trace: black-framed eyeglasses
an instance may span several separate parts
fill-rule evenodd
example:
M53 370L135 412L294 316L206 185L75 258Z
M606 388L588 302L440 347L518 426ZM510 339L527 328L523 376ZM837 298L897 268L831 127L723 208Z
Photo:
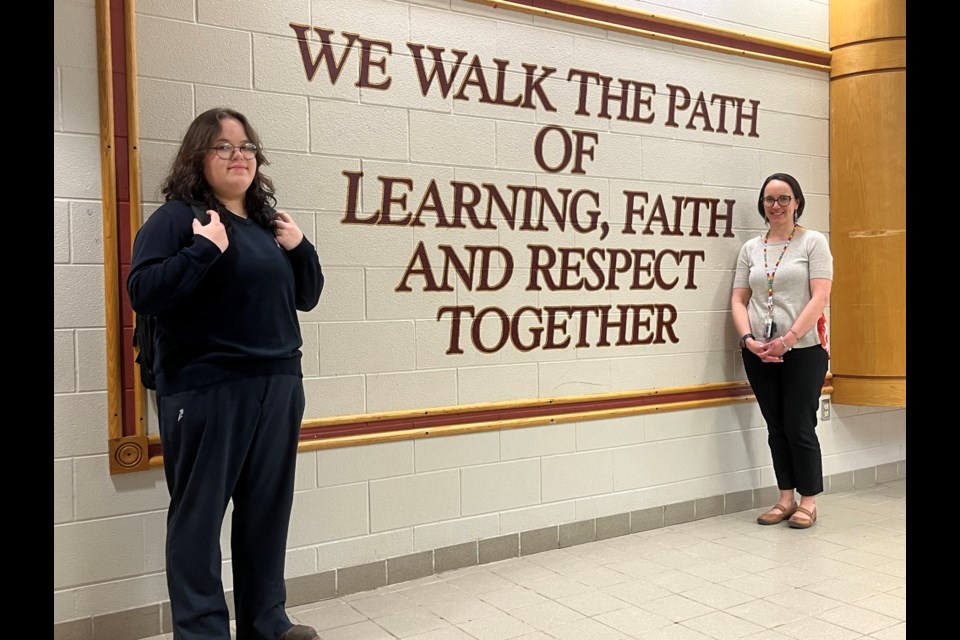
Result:
M239 149L243 158L249 160L255 157L258 149L256 145L252 143L245 143L237 147L227 142L223 142L210 148L216 151L218 157L222 159L228 160L233 157L235 150Z
M778 203L782 207L788 206L793 198L793 196L784 194L776 198L771 196L767 196L762 198L762 203L768 207L772 207L774 203Z

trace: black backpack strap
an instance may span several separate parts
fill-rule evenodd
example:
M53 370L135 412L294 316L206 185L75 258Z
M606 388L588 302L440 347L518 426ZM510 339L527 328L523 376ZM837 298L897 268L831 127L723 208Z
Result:
M195 218L201 222L201 224L205 225L210 223L210 217L206 211L207 207L202 203L194 202L190 202L189 204L193 212Z

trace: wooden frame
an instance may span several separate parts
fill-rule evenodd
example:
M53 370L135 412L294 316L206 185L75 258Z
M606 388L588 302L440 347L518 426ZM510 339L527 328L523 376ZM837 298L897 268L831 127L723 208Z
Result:
M147 394L139 382L139 374L130 340L132 316L123 288L124 259L129 260L133 239L140 223L139 143L135 33L135 0L96 0L100 111L107 361L108 433L111 474L138 471L163 465L158 435L147 435ZM686 387L457 406L304 420L301 436L300 451L540 425L717 406L752 401L752 393L744 380ZM470 0L477 3L720 52L830 72L830 53L590 0L544 0L505 2L494 0ZM114 88L123 86L122 103ZM126 115L118 124L116 114ZM833 391L827 382L823 392Z

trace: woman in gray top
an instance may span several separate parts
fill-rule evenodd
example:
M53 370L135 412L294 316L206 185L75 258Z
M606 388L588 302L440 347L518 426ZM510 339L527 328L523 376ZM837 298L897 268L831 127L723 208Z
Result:
M768 429L768 439L780 496L777 504L757 518L760 524L777 524L788 518L791 528L808 528L816 521L816 496L823 491L821 450L816 432L818 403L828 366L828 352L818 336L817 325L829 300L833 271L829 245L824 235L797 225L806 204L797 179L787 174L777 172L765 180L760 191L757 209L768 225L766 233L745 242L739 254L731 301L733 321L738 332L745 370ZM800 494L800 503L796 503L795 492Z

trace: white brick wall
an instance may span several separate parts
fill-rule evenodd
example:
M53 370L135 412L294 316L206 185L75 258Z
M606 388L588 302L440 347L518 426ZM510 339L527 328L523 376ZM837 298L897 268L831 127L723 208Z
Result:
M229 105L248 115L264 141L281 208L290 210L319 251L327 281L319 308L302 314L306 418L452 405L666 387L744 379L728 309L733 262L743 241L764 228L753 204L760 181L774 170L797 175L807 195L806 226L829 232L828 79L824 73L671 45L457 0L270 0L266 5L240 0L143 0L137 3L138 88L142 192L150 213L183 132L195 115L212 106ZM286 570L288 576L304 575L480 539L773 484L765 428L754 402L728 406L314 451L299 455ZM104 292L99 123L94 2L58 0L54 2L54 623L166 601L163 551L167 495L162 469L117 476L108 474L105 317ZM460 329L464 354L447 356L450 319L436 320L440 305L500 306L510 314L523 305L635 303L640 300L676 305L679 344L521 352L512 345L485 355L472 347L469 322ZM418 211L431 179L436 182L446 217L453 216L451 180L493 184L509 199L508 185L539 185L556 195L561 188L596 191L609 237L558 230L547 212L547 232L511 231L493 206L497 229L437 229L437 212L423 211L423 228L341 224L346 206L346 171L363 171L359 217L369 219L382 205L381 176L411 178L404 206L394 205L393 218ZM528 243L570 247L704 249L693 291L528 291ZM826 49L829 4L815 0L707 4L699 0L622 1L643 10ZM463 65L478 55L488 82L497 79L493 58L509 59L505 96L523 92L522 62L559 69L541 85L557 112L482 104L477 86L466 86L467 101L452 99L468 71L465 65L446 99L434 88L423 96L408 42L468 52ZM819 427L827 475L906 459L906 411L836 406L833 419ZM394 293L419 241L439 261L437 246L496 245L509 250L515 258L513 280L499 292L474 291L454 277L454 291L424 293L422 276L411 276L412 293ZM625 189L648 191L647 217L660 194L672 224L672 194L736 200L732 238L623 235ZM390 56L374 47L393 83L388 90L358 88L359 47L346 54L341 78L331 85L324 63L308 81L291 22L331 29L338 60L348 31L393 44ZM666 127L669 85L760 100L759 138L685 129L691 110L678 113L679 128ZM599 118L599 88L589 85L588 116L575 116L579 88L565 79L569 67L655 84L652 125ZM584 175L545 172L534 159L534 138L547 124L599 134ZM230 587L230 509L221 530L225 584ZM493 322L484 322L480 335L488 345L497 336ZM559 148L551 137L545 157L556 162ZM684 274L667 266L664 277ZM312 34L310 56L320 51Z

